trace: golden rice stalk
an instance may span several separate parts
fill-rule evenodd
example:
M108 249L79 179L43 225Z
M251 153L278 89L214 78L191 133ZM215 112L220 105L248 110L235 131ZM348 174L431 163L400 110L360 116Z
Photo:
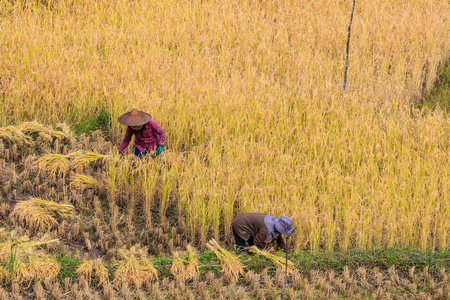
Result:
M285 258L275 255L263 250L261 250L255 246L252 246L248 248L249 252L264 256L265 257L275 264L277 267L281 268L285 268L286 264L286 262ZM294 273L295 269L295 267L292 261L288 260L288 272L292 274Z
M36 279L51 279L55 278L58 274L61 268L60 264L55 260L48 257L42 255L38 256L31 255L29 257L29 261L27 265L28 273L26 278L27 280Z
M193 279L198 273L199 271L199 264L197 251L190 245L187 245L188 257L187 261L188 265L186 268L185 273L185 280Z
M36 164L39 170L49 172L49 176L58 174L59 176L64 175L68 172L71 166L69 159L65 155L59 154L51 153L41 157L37 159Z
M224 249L219 245L215 239L211 239L206 245L211 251L213 251L218 258L222 266L222 270L225 278L238 278L240 274L244 275L244 269L242 264L237 257L233 255L229 252Z
M187 280L186 279L185 277L186 269L184 263L184 261L180 258L180 254L179 252L175 252L173 253L174 257L171 268L170 273L175 277L179 275L181 275L183 279Z
M58 225L58 223L55 218L59 216L66 219L70 219L74 217L74 209L72 205L58 203L30 197L30 199L25 201L19 201L16 205L13 212L11 213L10 218L17 221L21 225L30 229L37 230L41 229L48 230Z
M93 177L81 174L77 174L73 172L71 174L72 176L70 180L72 181L71 186L75 186L81 190L82 191L89 188L94 189L99 188L100 186L100 182L94 178Z

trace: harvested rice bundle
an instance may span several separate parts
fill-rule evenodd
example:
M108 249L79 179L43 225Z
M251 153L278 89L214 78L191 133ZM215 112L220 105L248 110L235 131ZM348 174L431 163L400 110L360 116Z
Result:
M248 248L249 252L264 256L265 257L275 264L276 266L280 268L284 268L286 266L286 262L285 258L280 257L263 250L261 250L255 246L252 246ZM292 261L288 260L288 272L292 274L294 273L295 269L295 267Z
M48 257L44 255L30 255L28 259L30 259L26 265L27 271L27 276L25 276L25 280L40 279L51 279L55 278L58 274L61 268L60 264L55 260Z
M56 131L46 127L41 124L37 122L26 122L21 124L17 127L17 128L24 133L44 133L52 137L52 138L61 139L65 137L64 133L60 131Z
M36 164L40 171L44 171L49 172L49 176L54 175L64 176L69 170L71 166L70 162L67 156L60 154L51 153L41 157L37 159Z
M64 138L69 141L72 142L75 138L73 133L70 129L68 125L64 123L60 123L56 124L56 126L57 129L61 129L64 135Z
M12 126L8 126L6 127L1 127L0 130L0 139L2 139L10 142L16 144L24 146L31 146L33 145L33 141L31 137L27 135L26 135L22 132L16 127Z
M189 244L187 245L188 257L187 261L188 265L185 271L185 280L193 279L197 275L199 271L199 267L198 254L196 250Z
M82 191L89 188L93 189L97 189L100 188L100 182L94 178L93 177L81 174L77 174L73 172L71 174L72 176L70 180L72 181L71 186L75 186L79 188Z
M90 151L76 151L67 155L71 158L73 158L72 162L74 166L83 166L89 164L89 163L102 160L103 161L110 157L108 155L104 155Z
M209 249L215 253L222 265L222 272L224 273L224 277L228 279L233 277L238 278L240 274L244 275L244 269L242 264L237 257L233 255L229 252L224 249L213 239L212 239L206 244Z
M57 239L49 239L47 235L45 235L38 241L30 241L27 236L17 237L14 236L14 230L10 234L11 238L8 240L0 244L0 261L3 261L11 257L12 251L15 252L14 256L18 258L26 257L28 253L33 253L34 248L42 245L46 245L54 243L58 243L60 241Z
M9 215L13 221L17 221L20 225L33 230L40 230L38 229L49 230L56 226L58 223L55 218L60 217L66 219L70 219L74 217L74 209L72 205L58 203L30 197L30 199L25 201L19 201L16 205L13 212Z
M82 264L77 268L76 273L79 275L85 277L91 284L91 279L93 278L98 281L98 285L108 282L109 278L109 275L107 270L100 259L97 259L93 261L84 260Z
M81 276L83 277L89 281L90 284L91 280L94 267L94 262L92 261L87 260L83 260L83 263L77 267L76 274Z
M118 251L121 258L118 264L118 267L114 274L114 281L118 281L123 283L132 284L138 287L142 285L143 283L152 281L157 280L157 271L152 264L146 257L146 248L141 248L137 247L132 247L130 250L122 249Z
M175 252L173 253L174 257L171 268L170 273L175 277L179 275L181 275L182 278L185 279L185 275L186 269L184 264L184 260L179 256L183 253L177 252Z

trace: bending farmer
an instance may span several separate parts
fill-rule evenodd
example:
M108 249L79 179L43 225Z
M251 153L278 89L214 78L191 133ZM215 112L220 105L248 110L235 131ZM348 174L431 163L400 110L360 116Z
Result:
M135 141L134 154L138 157L142 157L152 150L153 152L156 146L156 155L158 155L164 151L165 135L165 131L152 119L150 115L144 112L133 109L132 111L123 114L117 119L120 123L127 126L126 134L118 150L120 154L128 145L133 135L135 135Z
M243 250L246 246L246 242L250 246L255 245L261 249L266 249L271 242L275 240L281 249L285 249L285 245L282 234L289 236L291 235L296 231L292 227L292 220L285 216L278 218L261 213L245 213L235 217L232 223L233 234L234 234L236 248ZM269 250L272 252L274 251L273 247Z

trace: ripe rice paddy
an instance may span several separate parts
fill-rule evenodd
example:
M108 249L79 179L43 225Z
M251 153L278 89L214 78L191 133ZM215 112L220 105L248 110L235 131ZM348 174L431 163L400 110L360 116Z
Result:
M450 20L447 16L450 6L446 1L428 0L357 2L352 32L349 75L346 93L340 98L350 1L247 1L12 1L0 0L0 211L2 221L0 281L7 283L0 291L0 298L22 297L129 298L135 297L174 298L278 298L282 272L266 260L269 269L248 269L255 258L239 258L245 270L224 277L220 263L206 248L212 238L229 251L232 245L231 220L236 214L252 211L291 216L295 223L307 216L290 244L295 253L345 253L359 249L367 252L412 247L424 255L430 251L445 254L449 244L449 122L443 99L433 111L421 107L450 57ZM398 270L390 267L396 260L385 259L386 264L367 265L307 271L296 260L287 295L292 298L425 297L444 298L448 295L446 263L430 273L423 264L413 270L414 262ZM120 157L114 152L126 129L116 122L118 115L133 108L148 111L167 132L166 153L160 157L150 155L131 168L131 151ZM199 252L198 277L181 280L189 253ZM83 268L68 271L61 259L66 255ZM178 262L172 271L158 264L159 257ZM20 251L18 246L31 241L36 244ZM76 136L71 129L87 132ZM93 127L105 130L88 133ZM200 260L210 254L209 262Z

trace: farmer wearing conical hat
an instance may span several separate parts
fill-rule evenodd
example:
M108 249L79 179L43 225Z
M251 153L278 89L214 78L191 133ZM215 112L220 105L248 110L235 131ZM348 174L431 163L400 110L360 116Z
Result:
M245 213L235 217L232 222L232 227L236 248L242 251L246 246L246 242L250 246L254 245L261 249L266 249L272 241L276 241L280 248L285 249L285 244L282 235L290 236L297 230L292 227L292 220L285 216L279 218L270 216L262 213ZM273 247L271 247L270 252L274 251Z
M134 154L138 157L142 157L156 148L156 156L164 152L165 132L157 122L152 119L150 115L144 112L133 109L132 111L123 114L117 119L120 123L127 126L126 134L121 144L118 149L118 152L121 153L126 149L133 135L135 135L135 141Z

